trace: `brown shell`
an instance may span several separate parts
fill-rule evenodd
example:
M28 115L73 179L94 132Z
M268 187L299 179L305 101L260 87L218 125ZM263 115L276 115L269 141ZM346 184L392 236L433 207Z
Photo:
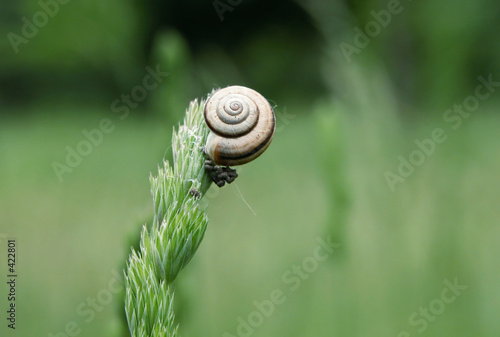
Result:
M242 165L256 158L265 151L270 144L275 131L275 117L272 107L264 97L254 90L240 86L231 86L215 92L208 100L205 107L204 115L206 123L211 130L204 150L216 164L229 166Z

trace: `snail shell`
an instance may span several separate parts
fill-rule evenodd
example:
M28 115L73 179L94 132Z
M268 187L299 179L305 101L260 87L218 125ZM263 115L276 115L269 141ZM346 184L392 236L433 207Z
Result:
M254 90L241 86L231 86L215 92L208 100L205 107L204 115L206 123L211 130L205 148L207 155L218 165L236 166L244 164L256 158L265 151L270 144L275 131L275 117L272 107L264 97Z

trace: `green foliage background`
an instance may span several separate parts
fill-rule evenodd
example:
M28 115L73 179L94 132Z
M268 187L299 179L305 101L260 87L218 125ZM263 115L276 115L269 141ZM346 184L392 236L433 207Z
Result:
M213 88L236 84L255 88L276 105L278 131L270 148L257 160L241 168L236 184L208 191L207 200L210 225L197 254L176 280L176 314L182 336L223 336L225 332L235 335L240 316L244 321L256 309L253 302L269 299L272 289L282 289L288 298L250 334L254 336L498 336L500 307L499 294L500 144L500 89L494 92L455 130L443 118L446 111L475 93L478 75L500 81L500 5L494 1L401 1L402 10L349 62L342 53L340 43L354 44L356 26L364 31L373 14L387 8L388 1L243 1L220 19L211 2L196 1L181 2L93 1L68 1L16 54L7 34L21 34L23 16L31 21L41 4L27 1L4 2L0 7L0 251L2 280L6 278L6 238L16 238L18 248L17 329L11 332L2 313L1 336L62 336L68 322L75 322L80 329L76 336L128 336L123 311L123 292L110 292L115 273L121 274L131 246L137 242L142 224L150 222L153 210L148 176L169 153L171 133L192 99L205 96ZM103 118L110 118L115 127L60 183L51 165L55 162L65 163L68 146L74 149L84 138L82 131L95 129ZM401 156L407 159L418 148L414 141L429 138L435 128L442 128L448 137L406 180L389 189L384 173L397 171ZM329 237L341 246L292 292L282 275L312 255L318 239ZM122 120L110 105L142 83L147 67L157 67L170 75ZM444 281L457 279L468 288L421 332L409 320L412 315L441 297ZM7 289L3 280L0 307L5 314ZM92 308L87 299L105 299Z

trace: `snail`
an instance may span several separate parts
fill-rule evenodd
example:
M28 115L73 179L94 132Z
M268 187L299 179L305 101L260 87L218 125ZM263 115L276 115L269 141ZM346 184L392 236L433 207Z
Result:
M208 158L205 166L214 181L220 188L225 182L230 183L237 177L236 171L228 166L241 165L250 162L262 154L270 144L275 131L275 116L272 108L268 101L260 94L252 89L241 86L231 86L216 91L206 102L204 113L205 121L210 130L204 150Z

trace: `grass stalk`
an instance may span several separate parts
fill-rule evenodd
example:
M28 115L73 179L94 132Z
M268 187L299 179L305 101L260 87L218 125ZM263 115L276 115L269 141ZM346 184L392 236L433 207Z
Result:
M175 317L173 306L174 293L171 285L181 269L190 261L200 244L207 228L208 220L200 201L202 197L211 185L211 180L204 170L205 156L201 149L205 144L209 131L203 117L204 101L194 100L190 104L183 122L172 134L173 165L164 160L163 165L159 167L157 175L150 178L154 207L154 218L151 227L143 225L139 252L133 249L129 258L125 274L126 286L125 307L129 329L132 337L160 336L177 337L178 327L174 321Z

